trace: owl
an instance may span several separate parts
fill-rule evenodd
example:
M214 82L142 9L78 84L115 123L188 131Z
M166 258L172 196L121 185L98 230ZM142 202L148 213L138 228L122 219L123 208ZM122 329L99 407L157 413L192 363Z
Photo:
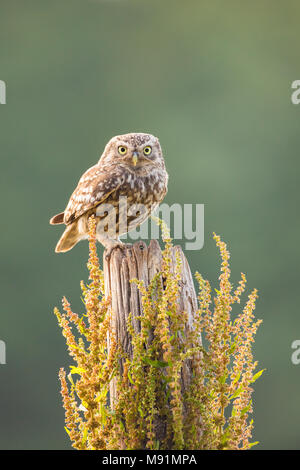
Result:
M168 176L159 140L151 134L141 133L130 133L113 137L107 144L97 164L88 169L81 177L75 190L72 194L65 210L50 219L50 225L65 224L66 227L55 249L56 253L69 251L81 240L88 238L88 221L90 216L94 215L96 219L96 239L106 248L108 257L114 247L124 248L125 244L118 240L120 236L132 230L145 221L161 202L166 195L168 182Z

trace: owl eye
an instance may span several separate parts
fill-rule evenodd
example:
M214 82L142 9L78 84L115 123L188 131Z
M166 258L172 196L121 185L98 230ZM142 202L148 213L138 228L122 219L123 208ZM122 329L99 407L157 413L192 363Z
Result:
M126 147L121 145L121 146L118 147L118 151L120 155L124 156L127 152L127 148Z
M146 146L143 151L144 153L144 155L148 156L150 155L152 151L152 147L150 146Z

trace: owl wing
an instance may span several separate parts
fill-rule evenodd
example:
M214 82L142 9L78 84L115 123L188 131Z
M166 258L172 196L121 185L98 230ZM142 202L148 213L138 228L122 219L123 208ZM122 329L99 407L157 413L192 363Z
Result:
M123 182L122 174L112 172L110 167L106 169L97 165L95 165L86 171L81 177L75 190L71 196L67 206L64 212L64 223L68 225L89 210L95 207L106 200L109 196L119 188Z

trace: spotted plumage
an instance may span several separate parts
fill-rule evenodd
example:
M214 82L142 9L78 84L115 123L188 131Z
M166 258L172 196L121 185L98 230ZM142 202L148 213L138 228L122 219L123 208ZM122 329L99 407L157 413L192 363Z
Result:
M66 228L56 247L56 252L64 252L70 250L79 241L88 237L88 220L91 215L95 215L97 222L97 238L109 251L116 246L123 246L118 237L133 229L142 223L159 204L163 199L167 191L168 176L165 165L159 140L150 134L138 133L132 133L114 137L108 142L98 163L86 171L81 177L75 190L71 196L65 211L56 215L50 220L51 224L65 224Z

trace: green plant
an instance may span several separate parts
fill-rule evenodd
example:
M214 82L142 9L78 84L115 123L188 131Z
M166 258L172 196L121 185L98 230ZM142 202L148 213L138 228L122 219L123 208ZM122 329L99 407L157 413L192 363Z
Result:
M110 323L110 300L104 296L104 281L96 251L95 220L90 218L89 258L88 264L90 283L81 285L86 312L81 316L73 313L67 300L63 299L64 313L55 312L67 344L69 352L75 363L68 374L69 386L64 369L59 372L66 422L66 430L75 449L247 449L256 443L250 443L253 421L249 417L252 411L252 385L263 371L254 372L258 363L253 360L252 347L254 337L261 320L255 321L253 313L257 296L256 289L251 292L244 308L232 319L232 305L238 304L247 284L244 273L235 291L230 281L229 253L224 242L214 234L222 259L219 287L212 299L211 284L196 272L199 289L199 307L195 315L194 328L185 334L186 313L178 310L180 262L178 257L175 271L170 269L172 242L165 226L161 223L165 242L162 271L155 276L147 288L141 281L134 280L142 294L143 315L139 318L141 323L141 331L136 333L129 317L128 328L132 341L132 357L125 357L111 330ZM189 388L183 392L181 385L181 370L187 360L192 374ZM118 398L112 410L109 404L109 390L112 379L116 382ZM161 439L157 438L156 430L159 422L165 424L165 432ZM124 362L123 373L120 372L119 360L122 356ZM206 347L202 345L200 336L204 337ZM73 334L72 326L76 328L78 335ZM150 330L153 340L149 341Z

